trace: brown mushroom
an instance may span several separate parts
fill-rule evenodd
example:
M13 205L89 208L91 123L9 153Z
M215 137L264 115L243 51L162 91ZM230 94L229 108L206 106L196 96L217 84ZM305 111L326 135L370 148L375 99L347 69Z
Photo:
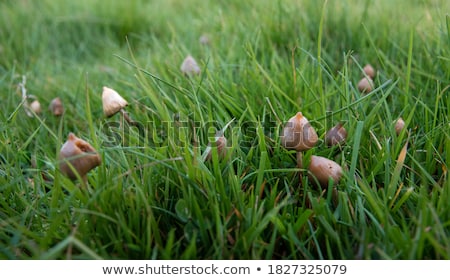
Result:
M61 148L59 155L60 165L59 165L61 172L71 180L75 180L79 177L86 181L86 176L89 171L101 164L101 158L97 151L87 142L77 137L73 133L69 133L67 140Z
M63 104L60 98L59 97L55 97L51 102L49 106L49 110L51 111L53 115L57 116L61 116L64 112L64 109Z
M333 127L326 133L325 138L325 142L328 147L338 145L344 143L347 137L347 132L342 123L338 123L337 125Z
M315 130L301 112L298 112L296 115L289 119L282 131L281 140L282 145L287 149L293 149L300 152L310 149L315 146L318 141L318 137Z
M368 93L372 91L374 87L374 84L372 79L368 77L364 77L359 81L357 86L359 91L362 93Z
M202 156L203 160L204 161L208 161L212 159L212 148L216 146L219 158L219 159L223 159L226 158L228 150L227 141L227 140L224 135L224 134L226 130L231 124L234 120L235 119L232 119L220 130L215 133L214 141L209 143Z
M137 123L132 120L124 109L128 104L128 103L118 92L111 88L103 86L102 97L103 111L106 117L111 117L117 113L120 112L126 121L131 125L135 125Z
M212 147L216 147L217 149L218 155L220 159L222 159L226 157L227 151L227 140L221 132L219 131L216 135L214 140L215 140L213 144L210 143L207 148L208 152L207 151L206 159L207 161L212 159Z
M319 183L321 187L326 188L328 185L330 180L332 180L334 185L338 183L342 175L343 171L341 166L335 162L329 159L319 156L312 155L309 164L307 168L308 172L308 177L310 181L314 183L317 182ZM297 164L299 168L304 168L303 156L299 152L297 155Z
M373 67L372 65L368 64L366 64L363 69L363 70L365 74L366 75L373 80L374 79L376 75L376 71Z
M405 123L401 116L400 118L397 119L395 123L395 131L398 137L399 134L400 136L401 131L404 129L405 125Z

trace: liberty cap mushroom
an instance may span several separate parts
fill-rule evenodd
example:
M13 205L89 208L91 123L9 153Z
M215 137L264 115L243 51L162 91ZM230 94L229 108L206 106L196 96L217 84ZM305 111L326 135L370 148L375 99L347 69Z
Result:
M200 44L205 45L209 45L210 43L210 38L208 34L202 34L199 39Z
M29 107L30 107L31 110L37 114L40 114L41 112L41 105L40 103L37 99L35 100L31 103Z
M181 65L180 69L182 73L189 76L196 75L200 74L201 70L198 64L194 58L190 55L188 55L184 60Z
M64 113L64 109L63 104L60 98L58 97L56 97L50 102L49 109L52 113L52 114L56 116L60 116Z
M125 119L130 125L134 125L135 121L132 120L124 109L128 104L128 102L116 91L111 88L104 86L103 85L102 97L103 111L106 117L110 117L114 115L119 112L120 112Z
M363 69L364 72L369 78L374 79L376 75L376 71L371 64L366 64Z
M318 137L315 130L301 112L298 112L296 115L289 119L282 131L281 140L282 145L287 149L293 149L300 152L310 149L315 146L318 141Z
M347 137L347 132L342 123L340 122L329 130L327 132L325 136L325 141L326 145L330 147L344 143Z
M86 182L86 176L89 171L101 164L101 158L97 151L87 142L79 138L72 133L69 133L67 140L62 146L59 153L60 167L61 172L70 179L74 180L80 177Z
M311 182L317 182L324 188L328 186L330 179L333 181L333 184L337 184L339 182L343 172L342 168L340 165L333 161L324 157L312 155L308 167L308 177ZM299 168L304 168L304 163L301 154L297 154L297 164Z
M373 80L369 77L364 77L359 81L357 86L359 91L362 93L368 93L372 91L374 86Z
M218 131L216 134L215 138L213 143L208 145L206 156L206 160L208 161L212 159L212 147L217 147L217 151L219 156L219 158L225 158L225 157L227 153L227 140L221 131Z
M397 135L398 137L404 128L405 126L405 123L402 117L400 117L396 120L394 128Z
M217 148L218 155L220 159L224 159L226 157L228 148L227 145L227 140L224 135L225 131L234 120L234 118L226 124L223 128L215 133L214 141L210 142L205 150L203 154L203 159L204 161L208 161L212 159L212 148L215 147Z

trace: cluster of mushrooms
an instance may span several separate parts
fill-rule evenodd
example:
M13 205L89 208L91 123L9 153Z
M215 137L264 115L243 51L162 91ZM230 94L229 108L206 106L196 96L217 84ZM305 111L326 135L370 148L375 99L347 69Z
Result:
M358 82L357 87L360 92L364 94L366 94L370 92L374 89L374 80L376 76L377 72L371 64L366 64L363 68L363 75L362 79ZM405 125L405 123L402 117L399 117L395 122L395 124L394 128L397 135L401 135L400 134L403 129Z
M281 137L281 145L289 150L295 150L297 154L297 167L308 170L308 179L314 184L326 188L329 184L336 185L340 180L343 173L342 167L334 161L320 156L313 155L307 158L302 154L316 145L318 141L318 135L301 111L288 120L283 129ZM59 155L60 169L63 174L72 180L80 179L87 183L87 173L101 164L102 160L98 152L86 141L77 137L74 133L69 133L67 140L62 146ZM111 117L117 113L121 114L130 126L136 124L123 109L129 104L119 93L111 88L104 86L102 93L103 112L106 117ZM227 141L224 135L225 129L230 125L231 120L223 129L217 132L213 143L209 143L203 155L203 160L211 160L212 156L211 152L213 144L217 149L219 158L223 159L227 154ZM342 123L338 123L326 133L324 141L327 146L343 145L347 137L347 132ZM371 65L367 65L363 68L365 75L358 85L358 89L365 94L373 90L373 79L376 73ZM180 67L181 72L187 76L200 75L200 67L192 56L188 55ZM63 111L62 104L59 99L55 99L50 106L51 111L60 108L60 115ZM398 136L404 127L403 119L399 118L395 125L395 130Z
M340 165L333 161L324 157L312 155L307 163L303 155L304 152L314 147L318 141L318 136L315 130L311 125L307 118L299 111L296 115L289 119L283 129L281 137L281 144L287 149L297 151L297 166L300 168L307 168L309 180L313 183L317 183L324 188L328 186L329 183L336 184L338 183L343 173L342 167ZM327 132L325 138L326 145L338 145L344 142L347 136L347 133L341 122Z
M80 179L86 183L87 181L87 173L91 170L100 165L102 161L98 152L86 141L77 137L74 133L69 133L66 141L61 147L59 155L60 169L63 174L72 180ZM102 93L103 112L106 117L111 117L117 113L120 113L123 117L130 125L134 125L135 121L132 120L124 109L129 104L118 92L111 88L104 86Z
M86 141L77 137L73 132L69 133L66 141L61 147L59 155L59 167L62 174L72 180L80 179L87 184L87 175L89 171L100 165L102 161L98 152ZM102 92L102 102L104 115L109 118L119 112L129 125L135 125L136 123L127 113L124 109L128 103L118 92L111 88L104 86ZM188 55L181 65L181 71L186 75L190 76L200 74L200 67L192 56ZM60 107L60 114L63 114L62 104L59 98L52 101L50 108L53 112L57 112ZM223 149L226 145L226 140L223 135L218 137L218 142L219 154L223 157L225 149ZM36 113L40 113L40 103L38 108L33 102L30 106ZM211 157L211 152L205 156L208 161ZM205 41L205 37L201 40Z
M318 141L318 135L306 117L300 111L297 114L288 120L283 129L281 137L281 143L283 147L289 150L295 150L297 154L297 167L308 171L308 177L310 182L314 185L319 185L325 189L329 184L336 185L341 179L343 172L342 167L334 161L324 157L313 155L307 159L304 156L304 152L314 147ZM347 132L342 123L340 122L326 132L324 141L327 146L341 146L346 140L347 136ZM377 76L375 70L369 63L363 67L364 77L357 83L358 90L362 93L368 93L372 91L374 87L373 79ZM404 128L406 122L400 117L396 120L394 128L398 136Z
M87 184L87 173L101 164L102 160L99 154L89 143L82 139L78 138L72 131L68 136L66 141L61 147L59 155L59 167L62 173L70 179L74 180L80 179ZM104 115L109 118L119 112L129 125L135 125L136 123L127 113L124 109L128 103L118 92L111 88L104 86L102 92L102 102ZM199 75L202 70L194 58L189 54L181 64L180 68L181 72L187 76ZM223 131L217 134L216 141L217 146L220 157L224 157L226 153L226 139L223 135ZM209 44L209 36L205 34L200 37L200 43L204 45ZM210 143L205 154L205 160L211 160L211 143ZM50 109L54 111L55 104L59 101L62 109L62 104L59 99L53 101ZM30 107L36 107L35 113L40 113L40 103L38 109L37 105L32 103Z
M42 113L41 103L39 101L36 96L27 93L26 84L26 76L22 76L22 81L18 84L18 88L22 97L22 101L26 114L30 117L34 117L34 114L38 115ZM49 106L49 110L53 115L58 117L63 115L64 111L64 107L62 102L60 98L56 97L56 98L52 99ZM33 100L31 103L28 101Z

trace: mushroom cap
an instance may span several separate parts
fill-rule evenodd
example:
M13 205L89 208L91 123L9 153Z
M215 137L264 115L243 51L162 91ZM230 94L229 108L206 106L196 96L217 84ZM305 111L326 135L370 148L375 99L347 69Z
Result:
M329 130L327 132L325 136L325 142L327 146L332 146L344 143L347 137L347 132L342 123L339 123L333 127Z
M40 114L42 110L41 109L41 105L39 101L38 100L34 100L30 105L30 109L37 114Z
M402 117L401 117L397 119L395 123L395 128L394 126L397 136L400 135L401 131L404 129L405 125L405 123Z
M128 102L116 91L108 87L104 86L103 88L102 97L103 110L106 117L110 117L112 116L128 105Z
M210 43L210 39L208 35L209 34L202 34L199 39L199 42L203 45L208 45Z
M184 60L181 65L180 69L184 74L189 75L195 75L200 74L201 70L198 64L194 58L190 55L188 55Z
M315 130L311 125L307 119L303 116L301 112L298 112L296 115L289 119L282 131L281 140L282 145L287 149L293 149L299 152L304 151L310 149L315 146L318 141L318 136Z
M324 188L328 186L330 178L332 179L334 184L338 183L343 173L342 167L335 162L329 159L319 156L311 155L310 162L308 168L308 177L311 182L317 182ZM302 156L297 157L299 167L303 168Z
M80 177L84 177L90 170L100 165L101 163L101 158L97 151L87 142L77 137L73 133L69 133L68 138L61 148L59 155L60 165L60 169L63 174L72 180L77 179L77 172Z
M374 79L376 75L376 71L373 67L372 65L368 64L366 64L363 69L364 73L369 77L372 79Z
M373 80L369 77L364 77L359 81L357 86L359 91L363 93L368 93L372 91L374 86Z
M64 112L64 108L61 100L58 96L51 101L51 102L49 106L49 110L53 113L53 115L57 116L61 116Z
M213 147L217 147L217 151L220 158L224 158L226 156L227 150L227 139L222 135L219 134L215 136L215 141L212 145L211 142L208 146L209 150L210 149L206 157L206 160L211 160L212 158L212 153L211 148Z

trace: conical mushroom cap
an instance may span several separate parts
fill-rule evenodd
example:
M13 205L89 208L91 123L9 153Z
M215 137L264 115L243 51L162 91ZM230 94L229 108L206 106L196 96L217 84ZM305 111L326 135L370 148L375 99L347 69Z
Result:
M51 111L53 115L57 116L61 116L64 112L64 108L61 100L59 97L55 97L51 102L49 106L49 110Z
M315 146L318 141L318 137L316 132L307 119L303 116L301 112L298 112L294 117L290 118L283 129L281 137L281 142L284 147L288 149L294 149L297 151L304 151L310 149Z
M366 64L363 69L364 73L369 77L372 79L374 79L376 75L376 71L371 64Z
M224 136L219 133L215 136L215 143L210 143L208 146L209 151L206 157L206 160L211 160L212 158L212 153L211 148L215 146L216 148L217 146L217 151L220 158L225 158L227 151L227 140Z
M180 69L184 74L189 75L199 74L201 71L201 70L198 64L194 58L190 55L188 55L182 63Z
M394 126L397 136L400 135L401 131L404 129L405 125L405 123L402 117L400 117L396 120L395 124L395 128Z
M102 98L103 108L104 114L108 117L110 117L128 105L128 103L119 93L112 89L105 86L103 87Z
M333 127L328 131L327 132L325 136L325 142L328 146L332 146L344 143L347 137L347 132L342 123L338 123L337 125Z
M36 113L36 114L40 114L42 110L41 109L41 105L39 101L38 100L34 100L30 105L30 109Z
M359 81L357 86L359 91L362 93L368 93L372 91L374 87L374 85L373 80L369 77L364 77Z
M90 170L100 165L101 163L101 158L97 151L87 142L77 137L73 133L69 133L68 138L61 148L59 155L60 165L60 169L63 174L72 180L75 180L77 177L77 172L80 177L84 177Z

